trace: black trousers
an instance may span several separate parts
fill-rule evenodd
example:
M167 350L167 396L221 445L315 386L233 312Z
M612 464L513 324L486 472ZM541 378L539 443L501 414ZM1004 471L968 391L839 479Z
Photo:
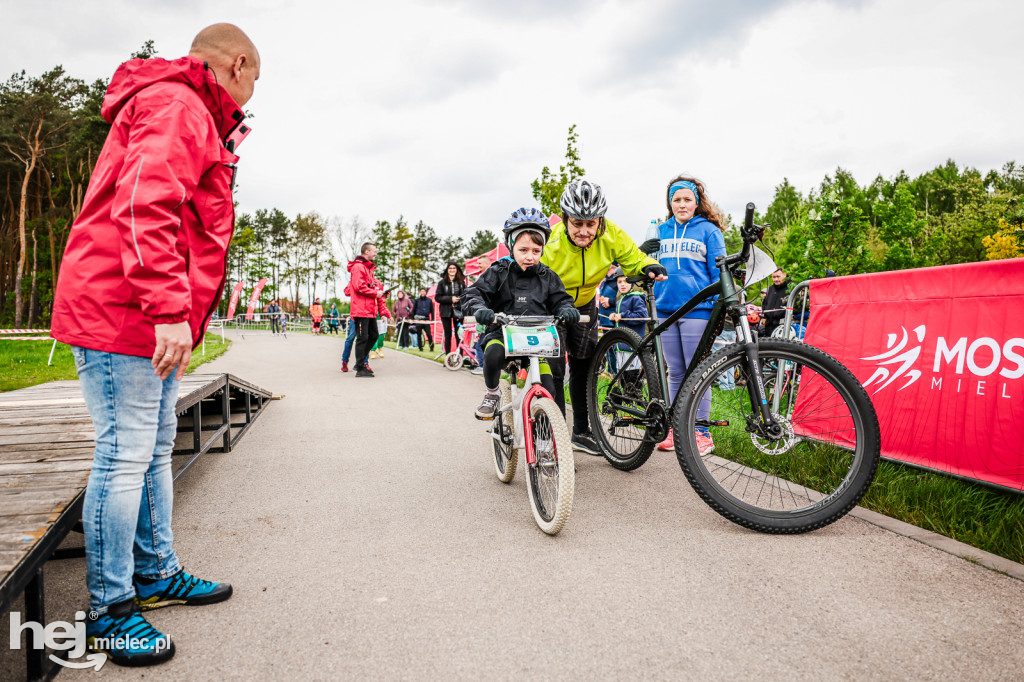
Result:
M357 332L356 347L356 360L355 369L365 368L368 358L369 351L376 342L378 334L377 327L377 320L374 318L352 318L355 320Z
M568 353L569 385L569 396L574 409L573 433L582 434L590 431L587 404L587 380L591 362L598 340L598 320L596 302L593 301L578 309L582 315L590 315L590 322L566 325L566 345ZM554 397L565 415L564 377L565 363L549 361L556 390Z
M455 334L458 325L458 321L453 317L441 317L443 332L443 347L446 353L454 351L458 345L458 340ZM451 343L454 338L454 344Z
M407 318L398 320L398 326L400 330L398 338L398 346L403 347L408 347L409 345L410 324Z

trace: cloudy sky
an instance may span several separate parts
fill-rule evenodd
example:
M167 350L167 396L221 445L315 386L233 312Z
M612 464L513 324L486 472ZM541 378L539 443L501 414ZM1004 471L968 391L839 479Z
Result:
M0 14L7 29L0 45L0 76L24 69L36 75L58 63L82 79L109 78L119 62L151 38L163 58L183 56L197 30L216 21L236 22L251 36L262 54L262 75L249 106L254 132L240 149L240 210L277 207L290 215L315 210L326 216L424 220L442 234L468 237L479 228L499 228L511 209L534 204L529 185L545 165L557 167L564 157L567 128L577 123L585 174L607 191L610 217L641 239L650 219L664 214L665 183L678 172L689 171L706 181L711 198L738 219L747 200L764 209L784 176L805 193L839 165L853 172L860 184L905 170L913 176L951 159L985 170L1024 159L1024 57L1018 44L1024 3L984 0L967 4L942 0L736 0L723 2L566 0L392 0L381 2L258 0L0 1Z

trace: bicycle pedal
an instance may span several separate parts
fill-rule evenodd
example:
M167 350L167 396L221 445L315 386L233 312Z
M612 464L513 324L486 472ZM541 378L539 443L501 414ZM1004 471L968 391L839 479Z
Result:
M724 427L728 427L730 423L728 420L709 420L708 423L709 426Z

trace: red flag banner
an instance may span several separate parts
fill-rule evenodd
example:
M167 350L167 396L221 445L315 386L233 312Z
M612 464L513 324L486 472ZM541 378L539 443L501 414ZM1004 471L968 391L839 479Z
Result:
M261 278L254 289L250 298L246 314L246 320L251 321L252 320L255 307L258 303L261 292L268 280L267 278Z
M865 387L875 407L882 431L882 456L1024 492L1024 315L1024 258L816 280L811 281L812 316L804 341L833 355L849 368Z
M244 282L240 282L235 285L226 315L226 319L232 320L242 291L244 287Z

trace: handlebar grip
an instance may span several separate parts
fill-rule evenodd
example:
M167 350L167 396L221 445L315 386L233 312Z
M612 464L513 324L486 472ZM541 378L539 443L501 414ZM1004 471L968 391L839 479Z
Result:
M748 233L752 230L753 226L754 213L756 208L754 202L748 202L746 206L744 225L744 231Z

